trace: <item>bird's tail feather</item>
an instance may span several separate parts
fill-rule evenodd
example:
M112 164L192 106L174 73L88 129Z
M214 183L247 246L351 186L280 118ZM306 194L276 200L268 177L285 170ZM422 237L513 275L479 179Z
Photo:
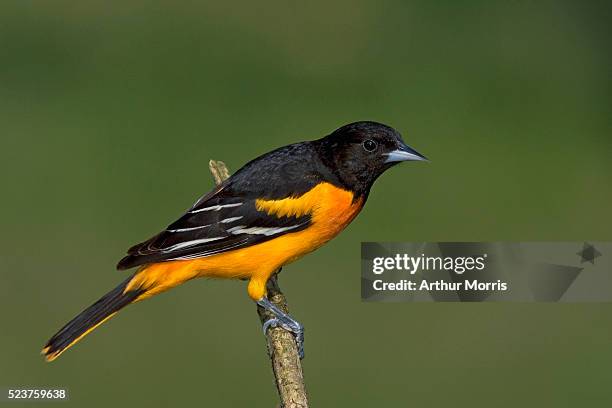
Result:
M74 318L58 331L47 343L43 349L42 353L47 361L52 361L90 332L105 321L109 319L121 309L131 303L137 300L140 295L146 290L142 289L136 289L126 290L129 283L134 277L132 276L120 284Z

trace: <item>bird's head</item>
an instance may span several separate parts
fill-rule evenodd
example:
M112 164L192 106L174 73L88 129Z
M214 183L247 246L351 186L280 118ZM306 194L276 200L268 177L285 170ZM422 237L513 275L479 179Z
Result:
M367 193L373 183L384 171L401 162L408 161L428 161L424 156L405 144L399 132L389 126L379 123L367 121L362 121L345 125L319 141L322 147L321 152L325 154L328 163L333 164L333 168L337 169L337 174L341 181L353 190Z

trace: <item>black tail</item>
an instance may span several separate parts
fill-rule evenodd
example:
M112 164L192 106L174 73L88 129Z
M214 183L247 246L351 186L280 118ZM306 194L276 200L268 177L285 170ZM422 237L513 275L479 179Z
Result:
M60 329L47 343L43 349L42 353L47 361L52 361L62 353L103 322L111 317L122 308L136 300L139 295L143 293L143 290L133 290L124 293L125 289L132 278L131 276L92 305L86 309Z

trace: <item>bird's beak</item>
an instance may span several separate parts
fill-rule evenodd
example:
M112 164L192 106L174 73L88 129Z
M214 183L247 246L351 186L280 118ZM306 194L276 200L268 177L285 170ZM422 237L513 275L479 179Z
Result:
M394 150L387 154L387 159L385 163L397 162L406 161L429 161L426 157L408 146L406 144L402 143L398 149Z

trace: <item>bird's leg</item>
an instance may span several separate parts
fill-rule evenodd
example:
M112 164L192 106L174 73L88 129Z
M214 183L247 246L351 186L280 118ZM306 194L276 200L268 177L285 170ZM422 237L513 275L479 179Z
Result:
M301 359L304 358L304 329L302 325L274 304L265 295L256 303L274 316L274 317L264 322L262 327L264 334L267 334L267 330L271 327L277 327L279 326L294 334L299 355ZM271 277L268 287L279 291L276 281L276 275Z
M268 298L264 296L256 303L260 306L272 313L275 317L268 320L262 326L265 335L270 327L277 327L279 326L289 331L294 334L300 358L304 358L304 329L302 325L288 314L284 312L272 303L270 302Z

